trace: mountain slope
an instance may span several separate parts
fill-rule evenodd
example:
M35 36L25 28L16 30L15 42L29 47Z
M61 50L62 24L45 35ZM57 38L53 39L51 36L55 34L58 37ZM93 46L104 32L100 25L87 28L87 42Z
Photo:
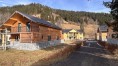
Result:
M104 13L97 13L85 12L81 12L77 11L79 12L71 11L61 10L57 9L53 9L49 7L39 4L33 3L32 3L28 5L17 5L10 7L1 7L0 10L0 22L4 22L6 19L7 18L15 11L17 10L18 11L26 13L31 15L35 15L40 14L40 18L43 19L48 20L46 21L50 21L54 23L56 22L61 18L62 18L66 21L70 21L78 23L79 22L80 23L81 22L85 22L80 18L85 16L91 18L95 21L98 20L98 24L102 24L106 21L110 21L112 19L111 16L111 15ZM60 15L58 16L56 16L55 18L54 14Z
M0 7L0 24L1 24L6 21L11 14L15 11L19 11L24 13L28 13L27 14L35 16L48 21L53 23L63 28L64 29L82 29L84 31L85 35L85 37L89 38L87 37L89 37L93 38L97 30L98 26L105 23L106 22L108 22L112 20L112 16L110 14L104 13L94 13L90 12L74 11L70 11L57 9L53 9L47 6L42 5L40 4L32 3L28 5L17 5L10 7Z

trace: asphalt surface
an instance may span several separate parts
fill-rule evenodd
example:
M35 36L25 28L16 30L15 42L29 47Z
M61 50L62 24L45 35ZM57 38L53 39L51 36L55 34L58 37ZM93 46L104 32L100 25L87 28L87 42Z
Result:
M79 48L67 57L66 59L62 60L50 65L51 66L118 66L118 64L111 63L111 60L103 56L111 54L101 46L95 41L87 41L84 45L83 47Z

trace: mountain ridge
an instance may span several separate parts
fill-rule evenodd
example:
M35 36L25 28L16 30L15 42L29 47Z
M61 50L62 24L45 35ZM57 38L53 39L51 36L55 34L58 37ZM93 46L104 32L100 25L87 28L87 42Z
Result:
M106 24L104 23L112 20L112 16L110 14L104 13L95 13L91 12L75 11L70 11L58 9L54 9L47 6L41 5L42 4L30 3L32 4L24 5L17 5L10 7L0 7L0 25L4 24L2 23L4 22L8 19L13 12L18 11L31 15L35 16L36 17L40 18L55 24L62 28L63 29L80 29L84 31L85 37L89 38L87 37L89 37L93 38L95 34L97 31L98 26L104 24ZM91 31L88 31L89 30Z
M6 18L8 18L13 12L17 10L17 11L24 12L24 13L32 15L41 14L40 17L42 19L53 22L54 23L58 21L60 19L64 19L66 21L70 21L78 23L79 21L79 23L84 22L81 18L82 17L87 17L91 18L95 21L97 20L99 25L103 24L105 22L106 20L106 22L111 20L112 19L110 14L104 13L96 13L90 12L76 11L70 11L58 9L50 8L50 7L35 3L30 3L32 4L24 5L15 5L11 7L6 6L8 7L0 7L0 22L4 22ZM54 14L53 13L58 15L60 15L56 17L52 15Z

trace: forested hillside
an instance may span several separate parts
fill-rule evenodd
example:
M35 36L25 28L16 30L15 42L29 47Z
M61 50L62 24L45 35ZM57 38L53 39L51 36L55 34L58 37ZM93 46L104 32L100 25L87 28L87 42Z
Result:
M66 21L72 21L77 23L80 22L78 23L87 22L85 23L89 22L87 20L87 16L88 17L94 20L95 21L97 20L98 23L96 24L103 24L106 20L106 22L111 20L112 18L110 17L112 16L106 13L95 13L87 12L83 12L79 11L81 12L77 11L79 12L71 11L61 10L57 9L53 9L49 7L39 4L33 3L32 3L28 5L17 5L10 7L0 7L0 21L1 23L5 22L6 18L7 20L8 18L13 12L17 10L18 11L19 11L32 15L40 14L41 15L40 18L43 19L50 21L54 23L58 21L61 17L62 20L62 18ZM60 15L58 16L56 16L55 18L54 14ZM86 18L83 19L82 17L86 17Z
M87 12L83 12L79 11L81 12L70 11L60 10L56 10L57 15L58 14L62 17L63 17L64 20L65 18L66 22L68 20L76 22L84 22L82 21L87 22L88 18L87 20L87 17L92 18L95 22L96 20L100 23L97 24L104 24L102 23L107 22L111 20L112 18L113 17L109 14L105 13L97 13ZM82 17L86 17L83 21Z

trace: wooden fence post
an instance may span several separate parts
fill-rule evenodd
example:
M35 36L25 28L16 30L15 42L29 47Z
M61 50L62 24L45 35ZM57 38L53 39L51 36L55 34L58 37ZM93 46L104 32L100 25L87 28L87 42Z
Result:
M4 50L6 50L7 38L7 28L5 28L5 41L4 46Z

